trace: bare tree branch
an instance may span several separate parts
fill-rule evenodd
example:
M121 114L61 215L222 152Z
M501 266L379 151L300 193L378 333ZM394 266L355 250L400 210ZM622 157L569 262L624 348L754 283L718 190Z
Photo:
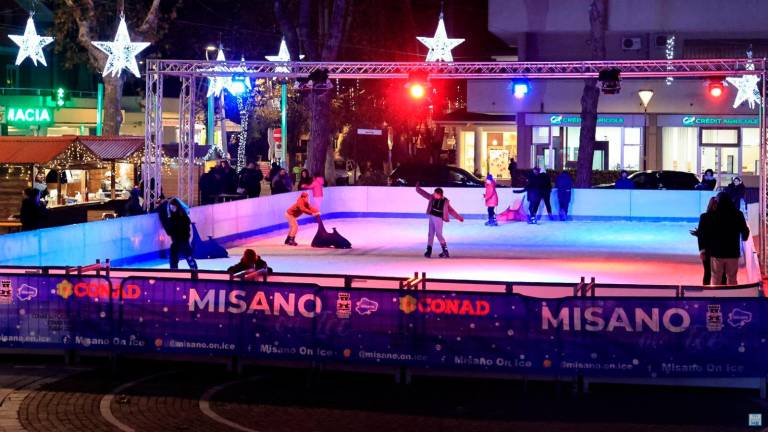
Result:
M106 61L106 55L92 44L94 37L91 31L90 24L94 21L95 13L94 4L92 0L82 0L77 3L73 0L65 0L65 3L70 7L73 16L77 24L78 30L78 40L80 44L88 53L89 59L96 68L100 68L102 64ZM86 13L83 13L83 5Z
M300 53L297 30L290 16L285 0L274 0L273 5L273 10L281 32L284 37L292 59L298 60Z
M321 61L333 61L337 59L339 49L343 35L345 19L348 5L347 0L334 0L331 15L330 24L328 30L328 35L325 43L323 47Z
M301 0L299 4L298 36L302 44L302 47L309 61L314 61L319 60L318 55L319 50L317 40L312 34L312 22L311 18L313 9L311 0Z
M140 36L143 41L153 43L157 41L159 35L158 28L159 19L161 14L160 11L160 6L161 0L153 0L153 1L141 26L136 30L136 34Z

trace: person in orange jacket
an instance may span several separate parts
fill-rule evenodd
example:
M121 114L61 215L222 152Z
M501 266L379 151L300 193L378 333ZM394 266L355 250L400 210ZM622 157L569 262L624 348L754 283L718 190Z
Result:
M426 212L429 219L428 244L424 256L430 259L432 252L432 247L436 235L443 251L438 255L442 258L449 258L450 256L447 248L447 244L442 234L444 222L449 222L449 215L462 222L465 219L453 209L448 199L444 196L442 188L437 187L431 195L422 189L417 184L416 189L417 193L429 201Z
M294 205L293 205L286 211L285 216L289 224L289 230L288 235L285 241L286 245L294 246L298 245L295 241L295 237L298 231L298 226L297 219L303 214L311 215L319 219L320 215L319 210L311 206L309 202L309 196L307 192L302 192Z

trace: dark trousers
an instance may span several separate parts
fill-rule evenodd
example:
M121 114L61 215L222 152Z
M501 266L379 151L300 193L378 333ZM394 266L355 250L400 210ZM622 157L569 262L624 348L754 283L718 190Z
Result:
M172 241L170 248L170 269L178 269L178 265L180 256L184 256L188 264L190 269L197 270L197 264L193 256L192 248L189 241Z
M527 197L529 201L529 217L534 220L537 216L539 206L542 198L540 194L536 192L529 191Z
M551 189L550 191L546 191L542 193L542 198L544 201L545 206L548 214L550 216L552 215L552 211L550 199L551 195Z
M567 218L568 211L571 199L571 190L558 190L557 193L558 197L559 211L559 215L563 218Z
M487 207L488 215L488 220L489 222L494 220L496 219L495 212L495 207Z
M704 271L703 280L703 285L711 285L711 257L708 253L702 261ZM726 275L724 273L721 281L721 285L727 285Z

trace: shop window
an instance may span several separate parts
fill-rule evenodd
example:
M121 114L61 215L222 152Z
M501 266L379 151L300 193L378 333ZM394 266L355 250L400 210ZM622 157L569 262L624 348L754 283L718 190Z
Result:
M578 159L578 154L580 134L580 127L569 127L565 128L566 142L566 149L565 153L566 161L566 166L569 166L568 162L572 162L575 163Z
M533 133L532 142L535 144L549 144L549 136L550 128L545 126L546 127L533 127Z
M666 170L683 171L695 173L697 170L697 150L698 132L697 128L673 127L662 128L662 169Z
M598 127L596 130L596 141L608 141L608 170L621 170L621 128L613 127Z
M475 138L475 132L462 132L463 136L462 143L462 153L459 166L464 169L470 172L474 172Z
M640 170L642 132L642 128L624 128L623 166L623 169L631 171L635 171Z
M760 147L760 133L758 128L742 128L742 174L749 175L759 175Z
M738 129L722 129L702 128L702 135L701 139L702 145L714 144L727 145L738 145Z

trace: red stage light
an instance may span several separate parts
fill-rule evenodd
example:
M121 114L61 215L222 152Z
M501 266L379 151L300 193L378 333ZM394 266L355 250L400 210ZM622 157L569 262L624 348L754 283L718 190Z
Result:
M424 97L426 93L426 91L424 85L420 83L411 83L409 86L409 93L412 98L416 99L420 99Z
M708 84L708 90L711 97L718 98L723 94L724 90L723 85L721 82L712 82Z

